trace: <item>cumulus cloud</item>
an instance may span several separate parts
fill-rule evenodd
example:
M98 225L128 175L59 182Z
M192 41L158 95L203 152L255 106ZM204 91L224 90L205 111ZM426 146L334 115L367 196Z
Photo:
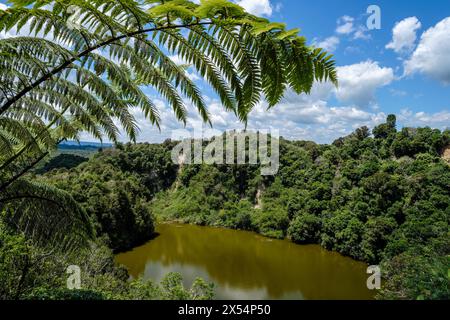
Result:
M369 31L366 26L361 25L357 27L353 35L353 39L359 39L366 40L371 39L371 35L368 33Z
M258 129L278 129L283 137L290 139L311 140L321 143L328 143L339 137L349 134L359 127L365 125L371 127L385 120L386 116L383 112L375 113L362 110L355 106L331 106L326 99L331 92L331 90L326 93L326 86L321 88L314 88L310 95L297 95L290 91L278 106L266 111L267 103L262 103L255 108L250 115L249 128Z
M350 16L346 15L341 17L337 21L337 26L335 30L336 34L343 36L347 36L355 40L367 40L371 38L370 34L367 32L369 31L366 26L362 24L354 18Z
M415 17L410 17L398 22L397 22L393 29L392 34L392 41L386 45L386 49L391 49L398 53L409 52L413 50L416 42L417 36L416 31L421 28L421 22Z
M338 91L331 83L319 83L314 85L310 95L298 95L290 90L278 105L268 111L266 102L261 103L250 113L248 129L279 129L281 135L290 139L312 140L322 143L328 143L339 137L346 135L364 125L371 127L385 121L386 113L367 109L368 105L375 105L375 94L377 89L387 85L394 80L394 73L391 68L383 67L371 60L351 65L338 67L339 87ZM425 32L421 39L418 47L405 66L409 73L417 72L432 73L439 79L450 81L450 74L447 67L447 78L444 71L439 73L429 64L435 59L440 59L440 68L450 66L450 62L444 53L449 51L450 19L446 19ZM174 130L183 129L183 125L177 121L170 107L163 101L151 95L152 100L158 106L161 118L161 131L151 124L139 110L132 110L141 130L138 141L159 142L171 137ZM444 111L436 113L414 112L404 109L398 117L402 124L414 126L427 126L443 128L450 123L450 111ZM225 110L217 98L205 97L214 129L221 131L232 129L243 129L243 124L239 122L235 115ZM240 5L253 14L269 16L278 9L268 0L236 0ZM345 16L338 20L337 35L349 35L355 38L365 38L365 30L358 28L353 17ZM200 126L202 122L194 106L186 102L188 109L188 129ZM333 36L320 41L316 40L315 45L332 52L339 44L339 37ZM177 55L171 59L180 64L184 63ZM81 140L94 140L87 135L82 135ZM192 79L197 80L198 75L191 73ZM329 102L335 98L341 104ZM127 141L126 135L122 135L122 140ZM7 8L0 3L0 9ZM430 50L420 49L422 45Z
M315 83L309 95L304 94L298 95L291 91L288 91L280 103L272 109L267 110L267 103L264 102L258 105L251 113L249 117L249 128L260 129L269 129L271 128L280 130L280 134L286 138L291 139L313 140L322 143L328 143L339 137L346 135L352 132L357 128L365 125L371 127L384 121L387 115L382 112L370 112L352 104L340 106L330 104L330 99L336 95L335 87L329 83Z
M236 3L243 7L246 11L252 14L260 16L263 15L267 16L271 16L274 10L273 6L272 5L269 0L240 0L236 1Z
M339 87L336 92L336 96L340 101L353 103L361 107L366 107L371 103L375 101L375 93L377 88L385 86L391 83L394 79L394 72L392 68L384 67L380 67L378 62L368 60L368 61L363 62L346 66L337 67L337 71L339 82Z
M319 99L324 97L322 93L307 95L297 95L292 92L288 92L287 97L278 105L268 111L266 102L259 103L249 116L248 130L266 130L275 129L279 130L280 135L288 139L299 140L310 140L320 143L330 143L338 138L349 134L361 126L372 128L386 120L387 114L383 111L378 112L362 110L355 106L332 106L326 101ZM185 128L192 132L200 128L204 130L204 138L219 134L225 130L240 129L244 128L232 113L225 111L218 100L209 98L208 102L210 111L212 115L213 130L206 125L202 125L202 122L191 106L188 123L186 127L176 121L171 110L161 101L155 101L160 106L162 121L161 132L147 120L140 111L135 111L141 131L137 142L148 142L157 143L169 138L174 138L173 133ZM434 113L420 112L413 112L408 109L404 109L396 116L400 126L422 127L427 126L443 130L449 128L450 118L450 112L446 110ZM85 133L80 140L90 141L95 140ZM122 140L127 141L126 136L122 134Z
M329 143L338 138L352 133L355 129L365 125L371 128L385 121L387 116L385 112L362 109L356 105L336 105L330 102L336 93L333 86L328 83L316 83L309 95L304 94L298 95L289 90L279 104L267 111L268 104L264 101L258 104L249 116L248 130L265 130L276 129L284 138L300 140L311 140L321 143ZM141 132L138 138L139 142L159 142L175 137L171 135L182 129L186 129L192 132L203 128L205 137L219 134L225 130L240 129L245 128L233 113L226 111L218 99L205 96L205 101L208 106L214 130L203 124L194 106L185 101L188 108L188 119L186 128L177 121L171 109L165 102L154 97L151 98L159 108L162 122L160 131L148 121L140 111L134 110ZM398 116L398 121L401 125L410 126L429 126L435 128L444 129L450 122L450 111L443 111L435 113L415 112L405 109ZM121 137L126 142L126 135Z
M424 32L421 37L417 47L409 59L405 63L405 74L410 75L417 72L425 74L446 84L450 84L450 17L447 17L435 25Z
M429 113L421 111L419 112L413 112L406 108L407 109L402 109L400 113L397 118L404 126L415 127L421 127L428 126L439 129L444 130L450 128L450 110L445 110L434 113Z
M329 52L334 52L337 48L340 42L340 40L339 38L335 36L332 36L318 42L316 38L313 42L313 45L319 48L323 48L325 50Z
M389 83L393 80L393 69L381 67L377 62L367 61L352 65L339 67L337 70L340 81L339 91L330 83L315 83L309 95L304 94L298 95L292 91L288 91L280 103L272 109L267 110L268 104L264 101L255 108L249 116L248 128L253 130L274 129L280 130L281 135L290 139L297 139L312 140L323 143L328 143L339 137L349 134L359 127L364 126L372 127L384 121L387 116L384 112L365 109L366 105L373 101L376 89ZM141 115L138 116L138 122L143 131L137 141L145 141L158 142L170 137L173 130L184 128L175 118L171 109L160 101L159 107L161 111L162 125L161 133L155 128ZM239 122L235 115L225 110L217 98L204 97L208 107L214 129L221 131L232 129L243 129L243 124ZM189 112L188 128L201 126L202 121L193 106L186 102ZM343 105L333 105L329 103L335 97Z
M349 34L353 32L354 30L354 18L349 16L343 16L339 18L337 22L338 24L336 31L339 34Z
M278 129L281 135L288 139L311 140L320 143L329 143L338 138L349 134L358 128L364 126L371 128L386 121L387 113L380 111L374 111L364 110L354 105L335 106L329 102L325 87L319 88L315 87L310 95L297 95L290 91L278 106L266 111L267 103L262 103L255 108L250 115L249 128L256 129ZM450 127L450 111L446 110L434 113L420 112L415 112L405 109L397 116L400 126L422 127L427 126L443 130Z

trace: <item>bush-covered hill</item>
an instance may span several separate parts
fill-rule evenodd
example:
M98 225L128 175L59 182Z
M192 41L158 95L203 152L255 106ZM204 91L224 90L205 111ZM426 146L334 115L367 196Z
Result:
M35 171L38 173L42 174L51 171L55 169L62 168L71 169L88 160L88 158L72 154L68 154L62 153L52 158L41 168Z
M275 177L262 177L256 165L186 165L179 168L170 161L170 151L174 144L169 142L161 145L126 145L100 154L75 169L54 171L45 177L62 188L70 191L96 221L98 233L107 233L115 249L125 248L145 239L153 230L153 216L162 219L256 231L269 237L288 238L297 243L315 243L371 264L380 264L383 272L383 289L380 298L438 299L449 298L448 259L450 248L448 223L450 218L450 165L440 156L450 143L450 131L442 132L428 128L407 128L397 131L395 116L389 116L386 122L370 130L364 127L330 145L320 145L310 142L280 140L280 170Z
M64 169L56 169L46 174L44 179L51 182L61 189L70 191L75 200L80 203L93 220L98 235L106 234L109 239L111 248L117 251L128 249L149 239L154 231L154 219L150 207L150 201L156 193L170 187L176 176L176 168L170 160L170 145L152 145L142 144L140 145L120 145L113 149L108 149L98 153L91 159L70 170Z

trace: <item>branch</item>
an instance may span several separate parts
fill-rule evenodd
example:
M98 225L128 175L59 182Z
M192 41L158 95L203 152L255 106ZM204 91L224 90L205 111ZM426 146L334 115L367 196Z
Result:
M8 180L0 186L0 191L2 191L4 190L30 170L36 165L44 158L50 153L47 151L41 155L35 160L34 161L24 168L17 174Z
M10 164L16 160L26 151L35 143L37 139L38 139L48 130L55 124L57 120L63 117L64 113L68 110L69 106L69 105L59 113L59 117L56 118L46 126L46 128L41 131L38 135L34 137L34 141L30 142L23 147L15 154L7 160L2 164L0 166L0 171L4 169Z
M25 199L33 199L42 201L46 201L55 205L61 209L66 212L69 212L63 205L56 201L48 198L46 197L35 195L26 194L22 195L18 195L0 199L0 203L4 202L5 203L16 200Z
M15 103L21 98L29 92L47 80L63 70L82 57L85 56L95 50L108 45L116 41L126 38L132 37L144 33L157 31L171 29L187 28L195 26L204 25L210 25L214 22L199 22L195 23L176 25L169 25L165 26L134 31L129 33L124 34L119 36L113 37L85 50L69 59L59 66L54 69L50 72L44 75L29 86L26 87L18 93L3 105L0 109L0 116L4 113Z

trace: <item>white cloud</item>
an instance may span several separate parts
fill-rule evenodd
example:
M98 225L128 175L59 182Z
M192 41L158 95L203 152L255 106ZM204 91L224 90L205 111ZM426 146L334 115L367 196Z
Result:
M337 22L338 23L338 27L336 28L336 32L339 34L349 34L353 32L354 30L354 18L349 16L343 16L339 18Z
M414 127L421 127L428 126L433 128L437 128L443 130L450 128L450 110L445 110L435 113L417 112L413 112L407 108L402 110L397 117L399 121L405 126Z
M386 45L386 49L391 49L398 53L405 52L409 52L414 49L415 44L417 37L416 31L421 28L421 24L419 20L415 17L410 17L398 22L397 22L393 29L392 33L393 33L392 41Z
M406 75L410 75L417 72L425 74L446 84L450 84L450 17L447 17L435 25L424 32L421 37L418 45L409 60L406 61L404 66Z
M313 43L313 45L319 48L323 48L325 50L329 52L332 52L336 50L340 42L340 40L339 38L335 36L332 36L327 38L322 41L317 41L316 39Z
M173 55L168 57L176 64L179 65L184 65L188 63L178 55Z
M366 105L370 103L374 106L376 89L389 83L393 80L393 69L380 67L377 62L367 61L353 65L338 67L338 74L340 81L340 87L338 91L331 83L315 83L310 95L304 94L298 95L289 90L279 104L267 111L268 104L263 101L249 115L248 129L279 129L281 135L290 139L297 139L312 140L323 143L328 143L339 137L349 134L359 127L364 126L372 127L386 120L386 114L380 111L365 109ZM161 134L141 116L138 121L143 130L138 141L161 141L171 136L172 130L183 128L173 115L171 109L163 104L161 108L162 128ZM232 129L243 129L243 124L238 121L234 114L227 112L216 98L205 97L211 117L213 128L221 131ZM201 120L194 107L187 103L189 111L188 127L201 125ZM342 105L331 105L329 100L334 97L345 104Z
M370 36L369 31L365 25L360 23L359 19L357 20L350 16L346 15L341 17L337 20L337 27L335 30L336 34L343 36L347 36L354 40L366 40L371 39L371 34Z
M280 104L268 111L266 102L262 102L251 113L249 119L249 129L265 129L272 128L279 129L281 134L286 138L312 140L319 142L328 143L339 137L350 133L357 128L364 125L372 127L384 121L387 115L383 112L365 109L367 105L375 105L375 93L377 88L388 85L394 80L394 73L391 68L381 67L377 62L367 61L352 65L338 67L339 89L337 90L329 83L315 84L310 95L297 95L292 92L288 92ZM142 131L137 141L159 142L171 137L172 131L184 127L176 119L171 108L164 102L152 96L159 109L161 118L161 132L147 120L140 110L132 110ZM421 44L431 48L434 54L450 51L448 43L448 25L442 26L438 24L422 35L421 43L411 58L426 61L431 58L419 50ZM404 125L427 125L440 128L450 123L450 111L444 111L432 114L423 112L413 113L405 109L398 118ZM243 128L243 126L232 113L226 111L218 100L214 98L204 97L210 112L213 125L215 129L222 130ZM269 0L254 1L250 0L239 0L238 3L254 14L270 16L276 10L277 6L272 6ZM342 35L351 35L355 38L363 37L365 31L354 25L353 17L344 16L338 21L339 25L336 32ZM339 39L336 35L315 44L332 52L339 44ZM199 125L201 120L194 107L186 102L189 112L188 121L189 125ZM330 101L333 96L345 105L331 105ZM173 55L172 59L177 63L185 63L178 57ZM420 70L410 69L410 72L429 70L420 65ZM198 80L195 73L190 74L194 80ZM437 44L447 39L447 43L441 43L442 48ZM84 135L83 135L82 139L93 140ZM447 59L443 66L450 66ZM447 36L443 34L443 29L447 30ZM126 136L122 134L122 139L126 141ZM6 7L0 3L0 9Z
M254 109L249 117L249 128L254 129L278 129L283 137L290 139L312 140L321 143L330 143L335 139L353 132L355 129L364 125L371 127L385 120L386 116L383 112L374 113L362 110L355 106L330 106L327 100L329 95L333 92L333 88L323 84L316 84L310 95L297 95L290 90L280 104L269 110L266 110L267 104L263 102Z
M407 92L403 90L400 90L391 88L390 90L389 88L389 92L393 95L391 96L403 97L407 95Z
M366 40L371 39L371 35L368 33L369 31L366 26L360 25L355 31L353 35L353 39L359 39Z
M236 3L243 7L246 11L252 14L259 16L265 15L270 17L272 14L274 10L269 0L237 0Z
M385 86L391 83L394 79L394 72L392 68L384 67L380 67L378 63L369 60L367 61L351 65L338 67L337 71L339 82L339 87L336 92L336 96L340 101L347 102L363 107L367 106L375 101L375 93L377 88Z
M276 3L273 9L273 11L278 13L279 12L282 10L283 6L283 4L281 3Z
M355 105L350 104L341 106L332 105L329 100L336 93L333 86L328 83L315 83L310 95L303 94L298 95L289 90L279 104L267 111L268 104L264 101L257 105L249 116L248 130L278 129L282 136L289 139L306 140L311 140L321 143L329 143L338 138L352 133L355 129L365 125L371 128L385 121L387 114L381 111L365 110ZM190 131L195 128L203 127L206 136L216 135L225 130L243 129L243 124L238 121L235 115L225 110L218 99L209 97L204 97L211 115L214 131L208 131L208 125L201 126L202 122L194 107L186 101L188 112L188 124L186 129ZM161 113L161 133L137 110L132 113L137 117L141 133L137 141L144 142L160 142L172 137L174 130L184 129L183 125L176 120L170 107L162 101L152 97ZM399 123L408 126L428 126L442 129L450 123L450 111L445 111L433 113L418 112L414 113L408 110L403 110L398 116ZM121 139L127 140L124 134Z

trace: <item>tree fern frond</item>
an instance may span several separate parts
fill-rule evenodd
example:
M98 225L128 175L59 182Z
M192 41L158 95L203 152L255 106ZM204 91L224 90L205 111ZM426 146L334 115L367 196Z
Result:
M85 246L89 240L94 236L93 228L88 216L76 201L66 192L46 184L37 182L31 182L24 179L19 179L0 194L0 212L4 210L6 211L5 219L19 230L34 240L42 245L56 247L62 250L73 250L80 246Z

